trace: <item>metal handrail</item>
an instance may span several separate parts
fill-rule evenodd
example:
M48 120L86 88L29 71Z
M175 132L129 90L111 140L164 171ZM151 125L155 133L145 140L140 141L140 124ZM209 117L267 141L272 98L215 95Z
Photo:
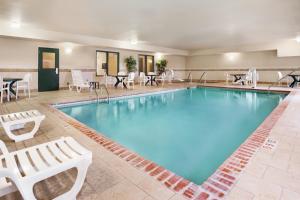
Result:
M107 101L109 104L110 99L110 95L108 90L105 84L102 85L106 91L107 95Z
M104 88L106 92L107 96L107 100L108 104L110 100L110 95L108 90L105 84L100 84L102 85L99 85L100 92L102 95L102 89ZM97 91L97 88L93 88L96 96L97 98L97 102L99 102L99 98L100 100L99 95Z
M190 71L187 78L188 81L192 82L192 74L191 73L193 72Z
M206 70L205 72L203 72L199 80L198 81L200 84L201 82L201 81L205 74L207 74Z
M268 86L268 90L270 90L270 88L274 86L274 85L278 83L282 80L289 76L290 75L291 75L295 72L299 70L300 70L300 68L296 68L298 69L295 69L289 73L285 75L281 78L275 82L274 82L270 85Z

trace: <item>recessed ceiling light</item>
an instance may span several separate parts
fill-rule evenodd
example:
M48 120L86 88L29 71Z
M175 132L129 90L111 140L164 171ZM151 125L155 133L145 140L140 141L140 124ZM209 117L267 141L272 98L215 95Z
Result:
M238 58L239 53L235 52L229 52L231 53L227 53L225 54L229 61L233 61L236 60L237 56Z
M155 56L158 60L162 59L162 55L163 57L162 53L159 53L159 52L155 54Z
M134 40L131 40L131 44L134 45L138 44L138 41L136 39L132 39Z
M66 55L67 54L71 54L72 52L72 48L70 47L66 47L65 50Z
M300 37L299 35L296 39L297 43L300 43Z
M13 22L12 21L10 25L11 27L12 28L20 28L21 26L20 22L14 21Z

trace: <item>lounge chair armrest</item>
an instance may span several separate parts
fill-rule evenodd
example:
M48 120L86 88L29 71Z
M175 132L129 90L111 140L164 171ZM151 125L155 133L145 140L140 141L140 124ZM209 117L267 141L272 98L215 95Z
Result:
M9 153L5 144L1 139L0 141L0 150L1 150L3 154L9 154Z
M5 177L10 179L15 182L18 181L18 176L17 178L16 174L13 173L11 169L5 168L0 168L0 177L3 178Z

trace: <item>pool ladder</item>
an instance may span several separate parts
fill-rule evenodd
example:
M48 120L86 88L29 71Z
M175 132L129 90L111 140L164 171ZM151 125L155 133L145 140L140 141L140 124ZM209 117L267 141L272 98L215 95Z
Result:
M191 83L192 83L193 79L192 81L192 72L190 71L186 80Z
M204 77L204 84L206 84L206 76L207 72L205 72L207 71L203 72L199 80L198 81L200 84L201 82Z
M100 86L99 84L100 96L103 92L103 87L106 92L106 102L109 103L110 99L109 91L108 90L105 84L101 84ZM93 88L96 96L97 98L97 102L99 102L100 98L98 92L97 93L97 88Z

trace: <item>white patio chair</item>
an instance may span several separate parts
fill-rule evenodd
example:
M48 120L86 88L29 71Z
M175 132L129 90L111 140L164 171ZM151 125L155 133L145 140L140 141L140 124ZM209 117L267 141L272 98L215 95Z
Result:
M224 75L225 75L226 85L228 85L231 79L231 82L233 82L233 80L228 72L225 72Z
M5 92L7 95L7 100L10 101L10 93L9 84L4 82L3 79L2 75L1 77L0 75L0 92L1 98L0 96L1 100L1 103L3 103L3 98Z
M83 147L72 138L70 137L64 137L57 140L42 144L9 153L3 141L0 140L0 148L2 152L0 158L2 161L0 164L0 197L18 190L21 194L24 200L37 200L33 192L33 188L36 183L73 168L77 168L77 176L74 184L70 190L54 199L66 200L75 199L78 193L83 185L89 165L92 163L92 153Z
M71 70L72 77L73 83L74 84L69 86L70 90L72 86L75 87L76 87L77 92L81 92L82 89L87 88L90 90L90 86L88 82L89 81L84 81L84 80L81 70Z
M288 77L283 78L283 76L282 72L278 71L277 73L278 77L278 84L281 86L284 81L287 87L289 84Z
M127 73L123 71L120 71L120 73L119 71L117 75L120 76L125 76ZM125 80L125 78L119 78L121 79L121 83L120 83L122 88L124 88L124 84L123 83Z
M139 79L140 86L143 84L145 87L146 82L149 80L147 76L146 76L144 72L140 72Z
M244 83L246 85L250 85L252 82L252 74L250 70L245 74L247 75L242 76L240 80L236 81L235 83L239 84L243 84Z
M32 76L31 73L26 73L23 78L23 80L19 81L17 81L16 88L16 99L18 98L19 90L22 89L23 89L25 97L26 95L27 97L27 93L28 92L28 96L30 99L30 81L32 80ZM26 93L26 89L27 91Z
M8 137L16 142L26 140L31 138L35 135L39 128L42 121L43 120L45 119L45 115L42 115L39 111L35 110L31 110L29 111L21 112L2 115L0 115L0 123ZM29 132L17 135L12 132L13 130L17 130L23 128L25 124L30 122L34 122L34 128Z
M134 89L134 85L135 73L133 72L131 72L128 74L127 83L129 89L131 83L133 89Z
M156 81L160 81L162 84L163 87L166 79L166 74L164 71L156 80Z

